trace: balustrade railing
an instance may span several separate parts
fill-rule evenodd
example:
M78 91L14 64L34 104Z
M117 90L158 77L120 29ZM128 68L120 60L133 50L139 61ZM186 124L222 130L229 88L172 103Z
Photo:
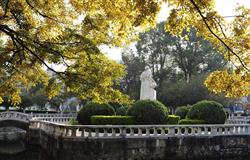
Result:
M135 138L158 137L162 138L167 137L171 137L176 136L174 137L193 136L209 136L232 135L243 135L250 134L250 125L174 125L115 125L67 125L56 123L42 121L32 120L30 127L31 128L39 129L47 133L65 137L78 138Z
M230 116L227 120L227 124L249 124L250 122L250 116Z
M71 117L34 117L33 120L48 121L48 122L63 123L67 123L73 118Z
M227 122L227 124L249 124L250 122L250 120L242 119L228 119Z
M77 115L77 113L32 113L28 114L31 115L33 117L76 117Z
M75 118L76 117L76 113L66 113L68 114L62 113L47 113L43 114L39 113L29 114L18 112L10 111L6 111L8 112L1 112L0 115L0 120L13 120L29 122L32 119L36 120L47 121L59 123L67 123L69 122L71 118Z
M29 115L22 113L18 112L14 112L10 111L8 112L1 112L0 115L0 120L6 120L10 119L14 120L29 121L30 118Z

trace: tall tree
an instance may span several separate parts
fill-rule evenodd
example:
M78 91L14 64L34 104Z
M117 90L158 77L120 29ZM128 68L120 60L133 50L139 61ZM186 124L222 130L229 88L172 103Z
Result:
M222 68L224 67L225 61L222 55L218 54L218 51L207 41L200 37L197 37L195 29L192 28L189 32L183 30L182 37L173 36L164 31L164 21L156 26L156 28L152 29L145 33L141 33L139 37L140 39L136 45L136 49L128 49L123 52L122 58L127 70L127 74L122 83L124 88L126 88L125 92L133 98L137 99L139 98L140 82L139 76L144 69L145 65L149 65L154 73L154 77L157 81L158 85L157 90L159 100L170 106L175 107L179 105L192 104L203 99L211 99L212 94L209 94L202 83L203 77L202 78L198 75L203 75ZM213 99L217 99L220 97L214 95ZM224 102L226 99L219 99L219 100Z
M139 90L140 92L140 77L139 75L141 74L145 67L145 65L144 61L137 56L136 55L133 50L125 50L122 54L122 62L126 67L126 74L123 78L122 80L120 89L125 93L129 95L131 98L135 99L139 99L140 95Z
M156 26L157 27L148 31L149 32L141 33L139 36L140 39L136 45L136 54L133 56L137 56L144 65L149 65L153 71L154 77L157 81L160 88L162 87L162 82L168 78L170 78L169 74L175 72L179 72L183 73L183 77L187 82L194 75L209 72L218 69L222 68L225 63L222 55L218 54L218 51L207 41L202 37L198 37L194 28L189 31L184 30L182 33L182 37L173 36L164 30L164 21Z
M145 68L146 64L147 65L151 68L153 75L160 88L162 84L162 80L167 78L168 75L172 70L173 63L171 55L173 42L174 41L174 37L164 31L164 23L161 23L156 26L156 28L152 29L147 32L143 33L140 33L139 38L139 40L136 45L136 53L143 63Z
M188 84L185 80L180 80L175 82L171 81L164 81L164 84L162 88L160 88L160 93L161 93L158 97L158 99L166 105L172 108L175 108L179 106L190 105L194 104L199 101L204 100L204 99L217 101L225 106L229 105L229 104L235 100L236 99L229 98L225 98L225 96L223 95L217 95L213 93L209 92L203 83L207 75L208 74L204 74L200 75L197 75L193 76L192 80Z
M182 37L175 37L174 44L172 52L171 51L174 61L175 65L181 70L184 76L184 79L188 82L189 82L192 76L195 75L199 74L213 71L217 69L221 69L225 63L224 59L223 61L223 56L219 54L217 50L207 41L203 38L197 36L197 32L194 28L190 28L190 31L183 30Z
M241 6L236 9L236 13L234 21L229 23L225 21L225 17L220 16L217 12L215 8L215 4L214 0L207 1L205 0L189 0L185 1L175 0L166 0L171 8L170 15L167 19L166 26L166 30L175 35L181 35L183 29L189 29L192 25L197 31L199 36L201 36L212 43L212 45L222 53L224 57L235 66L230 69L225 69L220 71L216 71L211 74L207 79L205 83L209 90L218 93L225 93L226 96L237 97L246 95L250 95L250 60L249 56L250 46L250 23L249 19L250 13L250 9L245 7Z
M56 96L63 87L66 91L76 93L82 99L91 99L98 102L107 102L112 101L116 102L123 101L128 101L128 97L111 87L117 82L123 74L123 66L113 61L108 59L99 51L98 46L102 44L110 44L118 46L130 41L132 31L141 28L140 26L148 26L155 21L155 16L159 9L158 3L151 1L118 1L112 0L108 1L100 0L91 1L71 0L67 1L63 0L51 0L47 1L35 0L0 0L0 39L5 40L0 49L0 97L8 96L14 105L21 102L20 93L20 86L30 87L40 83L44 84L49 98ZM52 68L50 64L64 65L64 70ZM56 74L52 77L48 75L44 68L46 68Z

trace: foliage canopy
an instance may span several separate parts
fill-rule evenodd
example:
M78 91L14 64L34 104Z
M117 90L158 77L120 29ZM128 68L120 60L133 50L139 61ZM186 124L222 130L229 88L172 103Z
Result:
M156 14L159 9L158 3L150 0L143 1L107 0L84 1L78 0L51 0L47 1L39 0L1 0L0 5L0 39L2 39L0 46L0 96L8 96L14 105L21 102L20 93L22 87L30 87L42 82L46 87L46 93L50 98L55 96L62 90L75 93L82 99L91 99L97 102L128 102L128 97L113 88L114 83L123 75L123 66L106 58L97 47L102 44L107 44L119 46L131 40L131 33L136 30L154 23ZM51 67L52 63L63 67L62 71ZM52 72L53 76L49 75L44 68Z
M0 5L0 36L1 40L0 44L0 97L7 96L15 105L21 102L20 94L22 86L29 87L34 86L40 83L44 83L46 87L46 91L49 97L56 96L63 87L65 91L77 93L81 99L91 99L98 102L104 102L111 101L115 102L122 101L128 101L128 98L112 87L117 80L123 75L123 67L115 62L108 59L99 51L98 46L104 44L119 46L134 40L133 34L144 28L155 25L156 17L162 1L152 0L94 0L83 1L79 0L1 0ZM215 11L214 0L165 0L172 9L165 25L166 30L175 35L180 35L184 27L187 31L192 24L198 32L198 34L208 40L223 53L227 60L231 61L236 66L230 71L218 71L210 75L205 83L209 89L215 92L224 92L228 96L241 96L249 94L250 79L249 70L250 58L249 53L250 45L249 41L250 27L249 15L250 9L238 6L237 12L242 16L237 16L231 24L226 24L223 18ZM50 66L50 64L62 65L64 69L58 70ZM54 73L54 76L49 75L44 68L46 68ZM221 75L226 78L220 80Z

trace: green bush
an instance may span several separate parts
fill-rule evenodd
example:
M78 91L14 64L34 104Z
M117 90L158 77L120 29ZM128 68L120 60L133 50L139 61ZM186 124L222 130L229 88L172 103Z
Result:
M80 110L77 115L77 119L80 124L91 124L91 116L96 115L114 115L115 113L113 108L108 104L100 104L91 102L86 104L80 109Z
M175 114L181 117L179 118L181 119L185 119L186 116L188 112L191 108L191 106L189 105L187 106L181 106L176 108Z
M163 104L158 101L144 100L140 100L138 101L128 109L127 114L127 115L132 116L134 117L135 123L136 124L166 124L168 115L167 109Z
M134 121L132 116L91 116L91 124L94 125L130 125L134 124Z
M171 125L175 125L179 123L180 119L180 116L172 115L168 115L167 124Z
M122 116L126 115L127 109L125 107L121 107L116 110L116 115L122 115Z
M224 110L222 105L214 101L209 101L205 100L195 103L188 113L187 116L188 119L198 119L203 120L207 123L205 124L224 124L226 120L226 114Z
M79 124L76 118L71 118L69 122L70 125L78 125Z
M179 125L184 125L191 124L195 125L196 124L203 124L207 123L203 120L195 120L187 119L183 119L179 121Z

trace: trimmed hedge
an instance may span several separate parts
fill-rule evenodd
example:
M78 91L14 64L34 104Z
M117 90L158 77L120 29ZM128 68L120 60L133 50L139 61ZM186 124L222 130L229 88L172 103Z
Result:
M207 123L205 124L224 124L226 120L226 114L222 105L221 104L214 101L209 101L205 100L195 103L188 113L187 116L188 119L198 119L203 120Z
M130 125L134 124L134 120L132 116L91 116L91 124L94 125Z
M185 119L185 118L187 114L191 108L193 106L187 105L189 106L181 106L176 108L175 114L181 117L179 118L181 119Z
M195 120L187 119L183 119L179 121L179 125L183 125L194 124L192 125L198 124L196 125L200 124L204 124L207 123L203 120Z
M115 113L114 109L108 104L100 104L92 102L85 104L80 110L77 115L77 119L80 124L91 124L91 116L96 115L114 115Z
M139 100L127 110L127 115L132 116L134 117L135 123L136 124L166 124L168 115L167 107L166 109L165 105L158 101L146 100Z
M174 125L178 124L180 120L180 116L172 115L168 115L168 117L167 124Z

